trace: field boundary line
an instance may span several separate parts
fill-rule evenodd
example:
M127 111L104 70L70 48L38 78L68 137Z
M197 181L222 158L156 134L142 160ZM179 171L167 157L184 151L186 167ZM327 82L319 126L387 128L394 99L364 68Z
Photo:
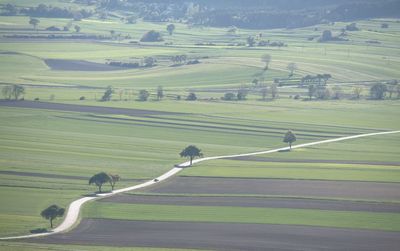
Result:
M63 222L51 232L6 237L0 237L0 240L8 240L23 239L47 236L67 231L73 228L79 220L80 210L83 205L87 202L102 198L109 197L122 193L147 187L168 179L172 177L185 168L190 166L190 161L188 161L177 165L169 171L154 179L137 185L121 189L115 190L109 193L104 193L80 198L72 202L68 207L66 216ZM354 135L319 141L301 144L292 146L292 149L294 149L311 146L328 143L373 136L400 133L400 130L396 131L390 131L371 133ZM193 160L193 164L199 163L204 161L229 158L248 156L266 154L290 150L289 146L270 150L242 154L207 157Z

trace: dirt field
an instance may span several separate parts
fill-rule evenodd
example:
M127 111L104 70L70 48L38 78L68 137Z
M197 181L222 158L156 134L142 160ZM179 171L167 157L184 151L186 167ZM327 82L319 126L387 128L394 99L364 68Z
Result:
M66 244L92 244L110 246L132 246L155 247L184 248L196 248L218 250L364 250L383 250L387 251L397 250L400 245L400 233L393 232L314 227L256 224L216 223L170 222L134 221L84 219L76 229L69 233L56 235L29 241L36 242Z
M364 161L338 160L308 159L287 159L269 158L254 156L242 156L244 157L226 158L231 160L246 161L267 162L274 162L295 163L323 163L344 164L350 164L371 165L377 165L396 166L400 166L400 162L396 162L370 161Z
M126 70L126 68L120 67L110 66L106 64L105 64L90 62L82 60L75 60L55 59L45 59L44 62L52 69L50 70L67 71L109 71L122 70Z
M66 111L77 112L89 113L108 114L119 114L142 117L154 115L179 115L183 113L166 112L150 110L133 109L121 108L113 108L109 107L95 106L75 105L71 104L51 103L35 101L18 101L0 100L0 106L16 107L23 108L41 109L52 110Z
M330 181L308 180L265 179L224 178L202 177L183 177L181 176L148 188L143 191L154 193L195 194L254 194L280 196L321 197L378 200L378 201L387 200L400 200L400 183L394 183L367 182L347 181Z
M281 208L317 209L324 210L362 211L375 212L400 212L400 205L395 203L382 203L364 202L342 201L323 200L303 199L262 198L260 197L220 197L202 196L198 197L180 196L167 196L145 195L133 195L124 194L100 200L100 202L128 203L137 204L187 205L192 206L222 206L245 207L258 207Z

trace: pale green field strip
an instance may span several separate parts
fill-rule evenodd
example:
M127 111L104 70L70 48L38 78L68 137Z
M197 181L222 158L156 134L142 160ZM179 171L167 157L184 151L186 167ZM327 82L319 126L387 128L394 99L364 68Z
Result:
M88 186L88 181L91 176L87 176L86 180L61 179L59 178L47 178L35 177L16 175L10 175L0 174L0 187L8 187L35 188L39 189L62 190L77 190L83 193L91 193L95 188ZM116 188L126 187L131 186L140 181L126 181L122 180L116 184ZM107 187L105 190L109 189Z
M400 203L400 201L392 200L375 200L352 198L329 197L307 196L299 196L277 195L273 195L251 194L214 194L216 193L210 194L200 194L178 193L161 193L139 192L127 192L126 194L134 195L147 196L160 196L169 197L167 196L176 197L178 196L183 197L248 197L255 198L278 199L306 199L315 200L338 201L361 202L384 203Z
M74 121L74 123L65 123L66 119L54 117L60 113L32 112L28 110L16 113L11 109L2 115L8 118L3 120L0 127L2 132L0 139L2 150L2 167L12 167L21 168L22 163L29 171L53 166L52 170L46 169L52 173L73 173L77 175L88 175L92 172L100 170L106 167L125 176L135 174L134 178L142 178L153 177L157 172L161 172L181 160L178 154L182 147L192 142L188 142L195 131L189 131L185 132L177 129L154 129L141 126L136 128L131 125L112 125L114 129L110 130L109 123L96 123L88 121ZM228 153L228 149L235 152L251 151L257 149L254 145L262 147L262 140L252 137L247 146L241 146L237 143L227 149L225 144L232 141L231 134L218 132L202 134L196 131L195 135L203 136L195 140L207 150L207 154ZM16 154L20 157L10 158ZM48 159L49 152L53 157ZM103 158L106 162L98 162ZM141 167L141 163L146 164L146 166ZM54 165L59 167L54 170ZM245 137L239 137L244 141ZM23 163L29 161L29 165ZM151 164L147 163L151 160Z
M308 148L296 149L290 152L280 153L274 153L266 155L260 155L260 158L266 161L218 160L210 161L198 166L186 169L179 175L186 176L238 177L255 178L297 179L359 181L394 182L400 182L400 167L387 165L383 164L386 161L400 162L400 156L398 147L399 135L381 135L368 138L358 139L338 143L334 143ZM382 161L382 165L355 164L331 163L319 163L318 160ZM275 159L279 159L283 163L275 162L268 162L268 158ZM315 161L316 163L301 163L303 159ZM285 159L292 160L298 160L299 163L285 162Z
M186 169L180 174L181 176L220 177L255 178L285 179L324 180L357 181L390 182L400 182L400 167L382 166L355 165L318 163L258 163L242 161L237 162L233 161L220 160L209 162L199 166L190 169Z
M254 101L236 102L215 102L199 101L195 102L166 100L161 102L107 102L107 106L114 107L143 109L147 109L161 111L177 111L187 113L195 113L204 115L221 116L225 118L230 118L234 120L242 120L237 114L246 114L246 120L257 120L266 122L273 121L289 124L286 128L295 130L297 128L290 128L290 123L301 126L305 124L319 126L350 128L371 129L382 131L387 130L397 130L400 122L399 111L400 103L396 101L385 101L381 102L367 101L347 101L343 100L337 101L309 102L281 99L273 102L258 102ZM77 100L72 102L64 102L66 103L92 105L97 106L103 104L95 101L86 101L82 103Z
M370 229L392 231L400 231L400 214L390 213L375 213L343 211L275 208L254 208L232 207L185 206L147 205L120 204L108 203L98 203L94 202L84 208L84 217L129 220L166 221L208 222L256 223L257 224L277 224L298 225L366 229Z
M156 116L151 116L151 118L136 118L132 116L118 115L91 115L92 118L114 119L123 121L142 122L152 122L162 124L169 124L183 126L195 126L207 128L227 130L240 130L244 132L272 134L277 133L281 138L282 130L282 126L286 127L297 128L296 132L297 136L314 138L319 137L338 137L346 134L351 135L351 134L360 133L360 129L346 128L327 128L324 126L305 124L304 125L291 123L278 123L274 121L259 121L255 124L249 120L242 120L239 124L239 119L232 120L228 118L224 119L216 117L210 117L198 115L199 116L191 116L192 118L188 119L188 116Z
M125 57L136 57L160 55L171 55L180 53L178 49L164 47L156 49L152 47L137 48L117 46L117 45L86 42L71 43L67 42L50 42L46 41L37 43L23 42L1 43L1 51L10 51L22 53L41 58L68 59L84 59L89 60L104 59L104 52L107 51L106 57L112 58ZM64 50L68 47L68 51Z
M185 249L181 249L173 248L175 249L161 248L139 247L121 247L103 246L89 245L91 246L85 245L70 245L44 244L28 243L16 242L4 241L0 241L0 251L35 251L39 250L58 251L78 251L76 250L84 251L82 250L89 251L195 251L193 250ZM198 251L200 249L195 249Z
M319 160L332 160L367 161L398 162L400 161L399 146L400 135L396 134L391 135L382 135L345 141L338 143L325 144L317 147L310 147L299 149L292 151L288 154L273 153L268 155L262 155L258 156L268 161L268 158L287 159L296 159L300 160L304 159Z
M236 86L244 82L248 82L257 71L257 69L253 69L245 66L225 66L202 64L188 67L186 71L179 71L173 70L169 67L158 66L147 70L147 74L143 76L137 76L137 71L144 71L142 70L132 70L115 73L109 73L73 72L67 75L62 71L54 72L46 71L45 73L32 75L32 74L19 76L19 79L28 82L68 84L73 84L78 83L82 85L101 87L106 87L109 85L115 85L119 87L142 88L156 88L159 84L167 87L182 88L186 88L189 84L193 87L206 87L224 85ZM283 74L273 74L277 77ZM203 72L208 72L207 76Z
M108 121L114 123L140 125L144 125L152 127L173 128L184 130L196 130L197 132L201 131L229 133L233 135L237 134L244 135L250 135L267 137L272 139L277 138L281 139L283 128L273 128L266 126L257 126L243 125L231 123L232 124L224 123L216 123L212 121L198 120L191 120L180 119L174 120L154 118L138 118L123 116L99 116L96 115L87 117L81 119L95 121L99 118L104 122ZM337 132L333 133L332 132L316 131L314 132L308 129L297 128L297 137L300 141L303 140L309 141L318 138L325 138L342 136L344 134L349 134L348 132L344 133ZM290 124L286 126L294 127L295 126Z

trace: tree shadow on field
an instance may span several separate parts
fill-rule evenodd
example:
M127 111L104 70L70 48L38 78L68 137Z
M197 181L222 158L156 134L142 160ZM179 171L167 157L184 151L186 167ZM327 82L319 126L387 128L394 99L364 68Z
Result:
M50 232L45 228L38 228L30 230L30 233L34 234L41 233L45 233Z
M292 150L288 149L283 149L285 150L281 150L277 151L280 153L289 152Z

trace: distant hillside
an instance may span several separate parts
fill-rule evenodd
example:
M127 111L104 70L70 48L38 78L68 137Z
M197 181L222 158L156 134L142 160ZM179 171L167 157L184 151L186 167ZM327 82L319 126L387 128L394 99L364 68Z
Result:
M241 28L259 29L272 28L292 28L308 26L326 22L343 21L350 21L360 19L383 17L400 17L400 0L325 0L238 0L136 0L104 0L100 2L100 8L108 10L129 10L135 12L140 17L148 21L159 21L182 20L194 25L203 25L221 27L235 26Z

